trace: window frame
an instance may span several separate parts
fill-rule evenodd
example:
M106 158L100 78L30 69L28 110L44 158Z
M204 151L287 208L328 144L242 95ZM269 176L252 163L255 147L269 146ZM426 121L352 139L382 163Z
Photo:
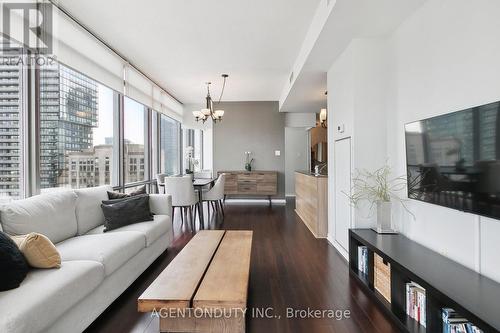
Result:
M41 158L40 147L42 131L40 125L42 120L41 111L41 68L37 66L29 66L27 59L38 55L26 47L19 47L19 56L23 57L23 63L20 67L21 74L19 80L19 148L20 152L19 185L19 200L41 193ZM125 94L112 88L89 75L63 62L58 63L80 74L113 91L113 150L110 183L115 190L124 191L129 188L145 184L150 187L150 193L156 189L156 175L161 169L159 156L161 131L160 120L163 115L175 121L177 128L178 141L177 154L179 172L183 173L183 139L181 122L138 102L145 107L144 180L136 182L125 184L124 170L125 166L124 159L124 97L133 99ZM71 167L69 163L67 172L71 173ZM72 184L68 178L68 184Z
M182 123L167 115L157 111L154 111L158 114L157 125L156 123L157 129L157 144L158 146L156 151L157 157L157 173L166 173L162 165L160 155L161 157L161 117L164 117L174 122L176 126L178 147L177 148L177 166L179 171L178 174L182 174L183 160L182 156L183 152L182 143L183 142L182 137Z
M130 97L122 94L122 100L123 102L120 109L121 129L121 135L120 144L123 157L120 159L122 163L120 168L122 175L120 178L121 182L118 189L123 190L132 187L145 184L150 184L154 180L150 178L152 174L151 169L152 164L151 159L152 152L151 147L152 146L151 139L151 109L145 105ZM136 181L127 183L125 180L126 167L125 144L125 98L127 98L143 107L144 113L144 180Z
M146 184L152 194L156 189L156 175L161 168L159 158L161 129L160 122L161 116L169 117L149 107L122 93L115 90L85 74L61 62L60 64L67 67L112 90L113 94L113 148L111 185L114 190L123 192L127 189ZM28 140L23 151L28 157L25 166L29 172L23 180L23 185L29 189L25 193L24 198L41 193L40 172L40 154L41 128L40 123L41 119L40 98L40 68L27 69L28 84L27 89L28 119L24 133ZM125 98L128 98L144 107L145 112L144 131L144 180L127 183L125 181L125 172L126 165L125 160ZM174 120L178 128L178 157L179 169L182 173L182 141L181 122Z

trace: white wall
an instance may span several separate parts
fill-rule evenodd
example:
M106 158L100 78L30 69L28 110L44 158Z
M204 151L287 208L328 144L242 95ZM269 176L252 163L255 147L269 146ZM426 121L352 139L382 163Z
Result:
M203 169L208 170L213 170L213 130L214 129L210 128L209 129L205 129L203 132Z
M309 131L304 127L285 127L285 196L295 196L295 171L308 170L310 169L310 164L308 155L310 152L309 141Z
M285 113L285 196L295 196L295 171L308 170L310 169L310 132L307 130L316 126L316 113Z
M497 16L500 11L500 0L429 0L404 22L389 36L376 40L355 40L331 68L328 74L329 108L329 119L346 124L345 134L353 137L353 164L355 168L373 166L387 156L395 174L405 174L404 123L500 100L500 21ZM401 232L411 238L445 255L500 282L500 270L496 254L500 252L500 221L484 218L450 209L410 200L409 207L416 217L415 221L401 209L395 209L395 219ZM355 226L361 225L365 222L356 211ZM333 134L328 140L335 140L340 134Z
M312 112L306 113L291 113L287 112L286 114L285 112L285 126L288 127L315 127L316 125L316 113Z
M329 175L345 174L336 169L336 165L349 165L335 159L351 159L351 172L360 169L374 170L383 165L387 158L387 124L386 120L387 100L387 87L390 81L387 43L386 39L355 39L348 46L329 71L327 77L328 93L329 145ZM349 205L344 191L335 191L335 179L332 175L329 179L329 221L335 221L335 211L349 208L335 205ZM366 205L358 209L352 211L352 226L361 227L369 227L373 225L375 218L375 211ZM350 226L343 221L337 221L334 228L329 228L329 240L346 256L347 247L335 241L342 238L334 233L347 234L345 228ZM350 156L343 156L335 154L336 146L344 138L351 138L351 149ZM343 127L343 132L338 129Z

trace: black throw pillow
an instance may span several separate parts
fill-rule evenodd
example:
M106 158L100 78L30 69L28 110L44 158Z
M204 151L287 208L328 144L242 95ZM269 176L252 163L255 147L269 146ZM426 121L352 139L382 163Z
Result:
M132 192L127 194L128 193L113 192L107 191L108 197L109 200L118 199L135 196L143 194L147 194L146 189L146 185L143 185L139 187L139 188Z
M29 267L24 256L11 238L6 234L0 231L0 291L5 291L19 287L20 283L24 280L29 270Z
M149 195L144 194L126 198L103 201L101 205L102 210L105 217L104 225L105 227L104 232L119 228L131 224L153 220L153 216L150 210L149 203Z

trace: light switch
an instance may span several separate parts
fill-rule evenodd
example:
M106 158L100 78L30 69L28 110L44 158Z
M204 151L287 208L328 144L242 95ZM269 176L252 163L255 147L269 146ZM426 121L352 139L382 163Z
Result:
M280 150L276 150L275 152L275 156L280 156L281 154Z

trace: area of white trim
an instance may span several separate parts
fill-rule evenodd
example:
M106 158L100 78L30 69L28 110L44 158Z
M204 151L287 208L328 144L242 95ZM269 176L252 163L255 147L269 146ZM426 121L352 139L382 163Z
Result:
M347 251L337 242L329 237L327 237L328 242L335 248L337 252L341 254L348 263L349 261L349 255Z
M265 198L259 199L230 198L226 198L226 203L245 203L264 204L269 204L269 200ZM286 199L271 199L272 204L276 204L285 205L286 203Z
M315 13L303 42L301 48L290 73L294 73L292 79L286 83L282 91L279 101L279 108L281 111L281 108L297 78L301 72L305 63L315 44L322 30L325 25L330 14L335 5L337 0L330 1L322 0L318 5Z

